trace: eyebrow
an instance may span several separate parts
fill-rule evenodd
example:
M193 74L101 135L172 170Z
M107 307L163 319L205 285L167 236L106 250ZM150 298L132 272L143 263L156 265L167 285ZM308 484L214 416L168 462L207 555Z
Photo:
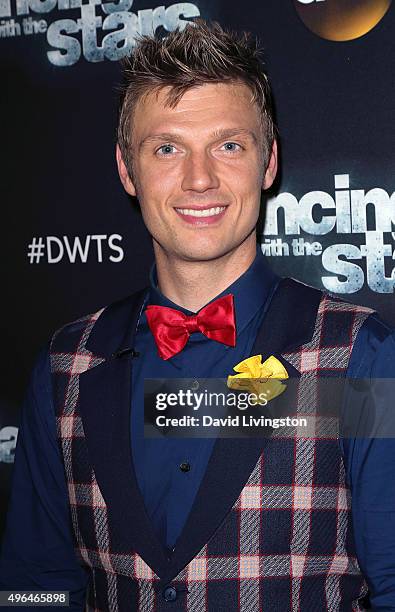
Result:
M211 133L211 137L216 140L220 140L237 136L245 136L250 137L256 145L258 142L256 135L252 130L241 128L228 128L224 129L218 129ZM178 133L165 132L162 133L150 135L144 138L139 145L140 150L144 145L161 141L182 142L183 138Z

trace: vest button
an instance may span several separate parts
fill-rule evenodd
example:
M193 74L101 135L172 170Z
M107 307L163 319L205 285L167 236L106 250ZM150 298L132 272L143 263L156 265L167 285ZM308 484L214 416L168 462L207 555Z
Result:
M194 380L191 385L191 390L194 391L198 390L200 385L199 386L199 382L198 380Z
M166 587L163 591L163 596L164 600L168 602L175 601L177 598L177 593L176 588L168 586L170 587Z
M189 463L187 462L182 462L179 467L182 472L186 472L190 471L191 467Z

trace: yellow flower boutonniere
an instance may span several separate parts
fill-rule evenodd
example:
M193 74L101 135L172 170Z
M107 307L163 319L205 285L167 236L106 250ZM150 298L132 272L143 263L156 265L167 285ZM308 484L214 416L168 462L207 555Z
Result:
M266 403L283 393L286 389L286 385L282 381L289 378L287 371L281 362L272 355L262 363L262 355L255 355L244 360L233 367L237 374L228 376L227 381L227 386L232 389L254 393L258 396L263 394L265 398L265 402L256 401L257 404L262 403Z

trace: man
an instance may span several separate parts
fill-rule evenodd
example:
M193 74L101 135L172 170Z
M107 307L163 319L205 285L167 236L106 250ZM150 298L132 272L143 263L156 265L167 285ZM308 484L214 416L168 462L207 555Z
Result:
M14 482L1 568L3 589L70 590L72 610L83 610L86 594L88 610L151 611L178 610L220 612L360 610L369 585L373 610L395 610L394 515L395 485L395 452L392 440L339 439L328 436L305 438L299 436L238 439L148 439L143 436L143 380L149 378L185 378L195 390L201 378L222 378L232 374L235 365L252 355L275 356L288 371L313 387L319 376L378 377L393 376L395 359L394 339L389 330L369 309L346 304L289 279L281 280L267 268L255 239L261 192L272 185L277 171L277 150L268 82L252 41L200 21L162 39L144 37L124 65L125 80L118 131L117 164L126 192L138 198L145 224L152 235L155 257L149 288L59 330L35 368L24 411L15 464Z

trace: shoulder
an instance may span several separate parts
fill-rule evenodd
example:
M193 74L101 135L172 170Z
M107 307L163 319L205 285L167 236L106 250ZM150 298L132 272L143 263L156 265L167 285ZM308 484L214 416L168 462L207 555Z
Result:
M112 304L103 307L96 311L85 315L73 321L67 323L62 326L53 333L50 343L51 350L58 342L67 341L67 339L72 339L81 337L88 328L93 326L106 309L111 308Z
M395 378L395 332L377 313L373 313L366 319L357 336L350 363L350 369L349 376L377 378Z
M376 338L380 342L384 342L388 338L394 334L394 329L387 323L383 320L377 312L373 311L371 315L366 319L363 329L361 331L372 338Z
M370 307L348 301L334 294L324 291L322 294L320 304L318 311L319 317L327 328L332 328L333 336L332 340L336 346L342 338L342 344L351 346L355 341L366 322L370 317L375 316L375 311ZM347 340L347 330L350 330L350 336Z
M315 323L315 328L311 339L320 338L319 343L332 347L347 346L351 349L351 357L349 363L347 376L352 377L386 378L390 377L395 379L395 331L389 324L385 322L375 310L366 306L350 302L340 297L336 294L315 289L294 279L286 278L281 281L279 287L283 286L283 294L286 299L291 295L296 308L287 309L288 313L293 311L292 323L294 327L296 322L300 323L310 310L310 318L314 313ZM314 309L310 308L313 301L315 304Z
M299 280L290 277L286 277L281 279L277 286L277 294L287 300L291 298L293 302L309 302L313 301L317 304L317 308L321 311L327 310L343 312L351 312L363 314L367 317L375 312L372 308L354 303L344 299L337 294L315 288Z
M126 329L131 324L133 324L138 315L147 294L147 288L143 288L124 298L101 308L94 312L86 315L64 325L54 333L50 342L50 353L75 351L78 346L85 344L92 335L99 338L104 349L105 345L109 343L111 344L120 340Z
M327 324L331 323L337 326L343 326L349 324L354 326L359 323L363 323L368 318L372 316L375 312L372 308L345 300L338 295L312 287L302 282L292 278L283 278L278 285L278 299L286 304L286 311L295 311L294 321L302 317L304 312L309 312L310 316L314 314L317 319L317 325L325 318Z

